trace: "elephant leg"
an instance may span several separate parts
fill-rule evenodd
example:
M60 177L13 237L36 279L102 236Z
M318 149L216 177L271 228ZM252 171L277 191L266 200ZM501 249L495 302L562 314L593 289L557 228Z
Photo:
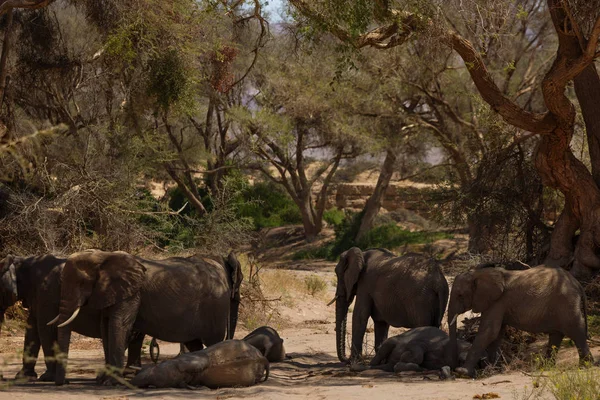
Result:
M394 365L394 372L396 373L408 371L424 371L419 365L423 363L424 357L424 349L420 346L410 346L400 357L400 361Z
M39 353L40 347L40 338L38 332L37 321L32 311L27 321L27 328L25 334L22 361L22 369L17 374L15 378L18 379L37 379L37 374L35 371L35 367Z
M108 359L107 370L113 377L104 378L101 383L105 385L111 385L117 383L117 379L121 376L124 362L124 353L128 343L127 342L130 337L140 302L140 295L136 294L126 301L114 305L108 310L108 330L107 334L108 338Z
M594 360L589 348L587 341L587 332L585 328L585 324L582 320L580 323L571 325L568 326L568 331L564 333L574 341L579 353L579 364L583 366L588 363L591 364Z
M552 365L555 364L556 359L556 355L561 345L563 339L565 335L560 332L551 332L549 335L549 339L546 351L546 358Z
M141 350L143 345L143 341L145 337L145 334L138 332L133 332L128 343L127 351L128 355L126 366L126 368L130 366L141 367Z
M375 321L374 323L375 345L375 350L377 351L385 340L386 340L388 336L389 326L385 321Z
M371 366L370 369L382 370L386 372L394 372L394 369L395 363L385 363L387 364L382 364Z
M57 337L56 327L52 326L48 326L42 320L38 320L38 331L45 359L46 370L39 378L40 381L49 382L53 382L55 379L56 371L55 348Z
M184 344L180 344L180 354L183 353L187 352L185 348L191 352L202 350L204 347L202 340L198 339L195 339Z
M487 351L487 363L494 366L498 359L499 355L499 349L504 337L505 326L504 324L501 328L497 338L488 346Z
M502 327L503 314L500 309L494 310L494 305L486 314L482 314L479 330L473 344L467 355L467 359L463 368L457 368L456 371L463 374L466 374L471 377L475 377L475 367L484 354L486 350L493 341L497 339Z
M101 333L104 356L105 366L109 365L109 356L108 358L109 350L109 331L108 327L109 327L108 317L103 314L101 318ZM95 381L100 385L106 378L106 370L104 369L99 371Z
M352 318L352 344L350 360L355 361L361 358L363 347L363 342L369 318L371 314L371 299L364 299L364 298L359 301L358 295L357 298Z
M375 357L371 360L370 365L373 367L387 363L389 360L390 355L393 351L397 345L392 341L388 341L383 343L376 353ZM391 364L393 368L393 364Z

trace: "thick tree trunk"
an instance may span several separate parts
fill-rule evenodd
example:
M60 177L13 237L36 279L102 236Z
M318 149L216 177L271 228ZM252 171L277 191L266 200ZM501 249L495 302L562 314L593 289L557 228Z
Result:
M4 105L5 99L5 95L7 83L8 70L7 63L9 53L12 45L11 41L13 29L13 9L10 9L7 14L7 20L6 24L1 56L0 57L0 111Z
M581 62L583 54L580 43L573 38L573 32L564 30L573 26L560 0L548 0L549 9L559 40L559 46L556 59L543 81L542 87L545 103L557 122L556 126L550 133L543 136L537 152L535 162L545 184L558 189L566 196L565 208L560 221L553 233L549 261L567 259L574 230L579 223L581 234L575 249L575 261L571 271L579 280L585 280L596 270L600 269L600 259L596 253L600 244L600 191L594 178L582 162L573 155L569 146L573 135L576 112L575 108L565 94L567 84L571 78L578 82L580 101L587 114L586 125L590 122L590 130L594 137L596 119L593 115L597 93L592 93L583 87L588 83L594 87L597 77L593 77L592 60L581 73L572 76L574 66Z
M307 242L311 242L315 240L317 236L322 230L322 219L317 219L312 206L311 196L310 194L306 195L306 194L300 198L295 200L300 210L305 234L305 238Z
M355 238L355 242L357 242L373 227L374 221L380 210L385 193L388 187L394 171L394 166L397 158L394 149L387 149L386 156L380 172L376 186L374 191L367 201L363 210L360 226Z

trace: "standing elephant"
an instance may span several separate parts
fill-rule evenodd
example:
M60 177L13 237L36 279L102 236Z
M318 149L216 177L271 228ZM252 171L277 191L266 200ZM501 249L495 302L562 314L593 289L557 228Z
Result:
M377 349L387 337L389 326L412 328L423 326L440 327L447 303L449 290L447 282L436 260L419 254L412 253L399 257L384 249L370 249L363 252L358 247L353 247L341 255L335 270L337 276L336 305L336 343L338 359L343 362L347 362L345 346L347 313L350 305L356 295L352 321L352 344L350 360L361 357L363 340L369 318L373 318L375 334L375 348Z
M453 284L448 311L448 318L450 322L450 334L453 362L452 367L457 367L457 315L469 310L481 314L480 326L472 347L469 352L464 368L460 368L456 371L473 377L475 365L486 349L490 358L495 359L506 325L534 333L549 333L547 356L551 356L554 350L558 350L564 336L570 337L575 343L579 351L580 361L593 359L586 341L587 337L586 297L583 288L576 279L563 269L541 265L533 268L521 271L511 271L500 268L481 268L458 275Z
M195 351L222 341L226 334L230 339L235 332L240 297L239 288L243 277L239 263L233 252L226 258L216 259L198 256L185 258L177 257L156 261L138 258L123 252L106 252L95 250L89 250L71 255L66 261L62 276L58 339L59 349L68 354L71 330L69 325L84 305L101 312L101 334L108 365L120 371L123 366L124 347L134 331L150 335L161 340L184 343L189 350ZM56 383L61 386L65 379L64 363L57 366ZM114 381L106 377L102 383L109 384Z
M39 381L55 381L56 363L54 359L54 345L57 340L57 328L46 323L59 313L61 275L66 259L48 255L32 257L18 257L9 255L0 262L0 321L4 319L4 311L17 301L21 301L23 306L29 310L24 342L23 366L15 378L26 378L33 379L37 378L35 367L41 346L45 357L46 371L40 376ZM81 311L72 324L72 330L82 335L95 338L101 338L100 319L100 311L86 307L82 307ZM129 354L127 365L139 365L139 358L133 359L135 351ZM139 355L142 343L137 351Z

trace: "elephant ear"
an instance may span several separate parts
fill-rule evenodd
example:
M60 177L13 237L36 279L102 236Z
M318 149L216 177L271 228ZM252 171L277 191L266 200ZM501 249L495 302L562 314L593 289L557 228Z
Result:
M487 268L485 269L475 271L473 275L473 295L472 308L473 312L484 312L496 302L502 295L504 291L504 275L501 270L494 268Z
M346 289L346 293L347 299L349 302L352 297L354 292L354 288L357 283L364 266L364 259L362 251L358 247L353 247L344 253L341 257L345 260L344 282Z
M231 292L231 296L233 299L238 292L239 294L240 287L243 280L243 275L241 266L234 252L230 252L226 260L225 261L225 265L228 273L231 280L231 286L232 290Z
M140 289L145 279L145 274L146 268L136 260L136 258L129 254L124 252L99 252L103 254L97 261L97 277L88 302L89 306L96 309L102 309L113 305L137 293Z

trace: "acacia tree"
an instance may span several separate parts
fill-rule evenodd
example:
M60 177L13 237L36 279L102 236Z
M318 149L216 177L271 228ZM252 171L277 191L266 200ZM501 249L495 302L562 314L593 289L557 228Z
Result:
M600 268L600 257L596 254L600 247L600 189L593 176L581 161L575 157L569 146L574 133L576 110L566 93L568 84L572 81L576 82L576 92L586 124L587 134L596 138L596 117L590 111L600 103L600 90L577 90L579 85L594 89L600 82L593 62L598 56L598 39L600 35L600 7L597 1L547 0L547 9L555 29L559 43L553 63L540 85L547 111L542 113L527 111L519 101L505 95L496 83L486 64L484 56L474 45L433 12L416 12L392 7L389 1L322 1L309 3L302 0L289 0L299 12L315 21L343 41L357 48L369 46L381 49L389 49L406 43L409 39L424 40L426 31L440 43L454 50L462 59L482 99L511 126L542 136L535 157L536 167L546 185L560 190L565 195L565 207L552 233L550 253L545 262L552 265L565 265L573 254L572 237L579 227L581 235L574 250L575 261L572 272L581 278ZM598 165L596 142L590 140L592 165ZM509 5L517 13L523 3ZM419 2L427 8L433 2ZM377 28L369 29L372 23L379 23ZM598 170L597 166L592 168L593 173Z
M344 104L352 87L347 83L334 84L331 80L335 64L332 54L315 47L310 54L299 50L300 54L283 51L278 43L275 48L271 48L252 77L252 86L256 94L247 108L237 111L238 122L246 129L244 141L248 150L255 156L256 162L249 164L250 168L261 171L266 178L284 187L301 212L306 240L312 241L323 228L323 215L326 205L328 191L340 164L343 159L356 157L362 129ZM317 198L312 194L318 186ZM305 85L309 80L312 85Z

